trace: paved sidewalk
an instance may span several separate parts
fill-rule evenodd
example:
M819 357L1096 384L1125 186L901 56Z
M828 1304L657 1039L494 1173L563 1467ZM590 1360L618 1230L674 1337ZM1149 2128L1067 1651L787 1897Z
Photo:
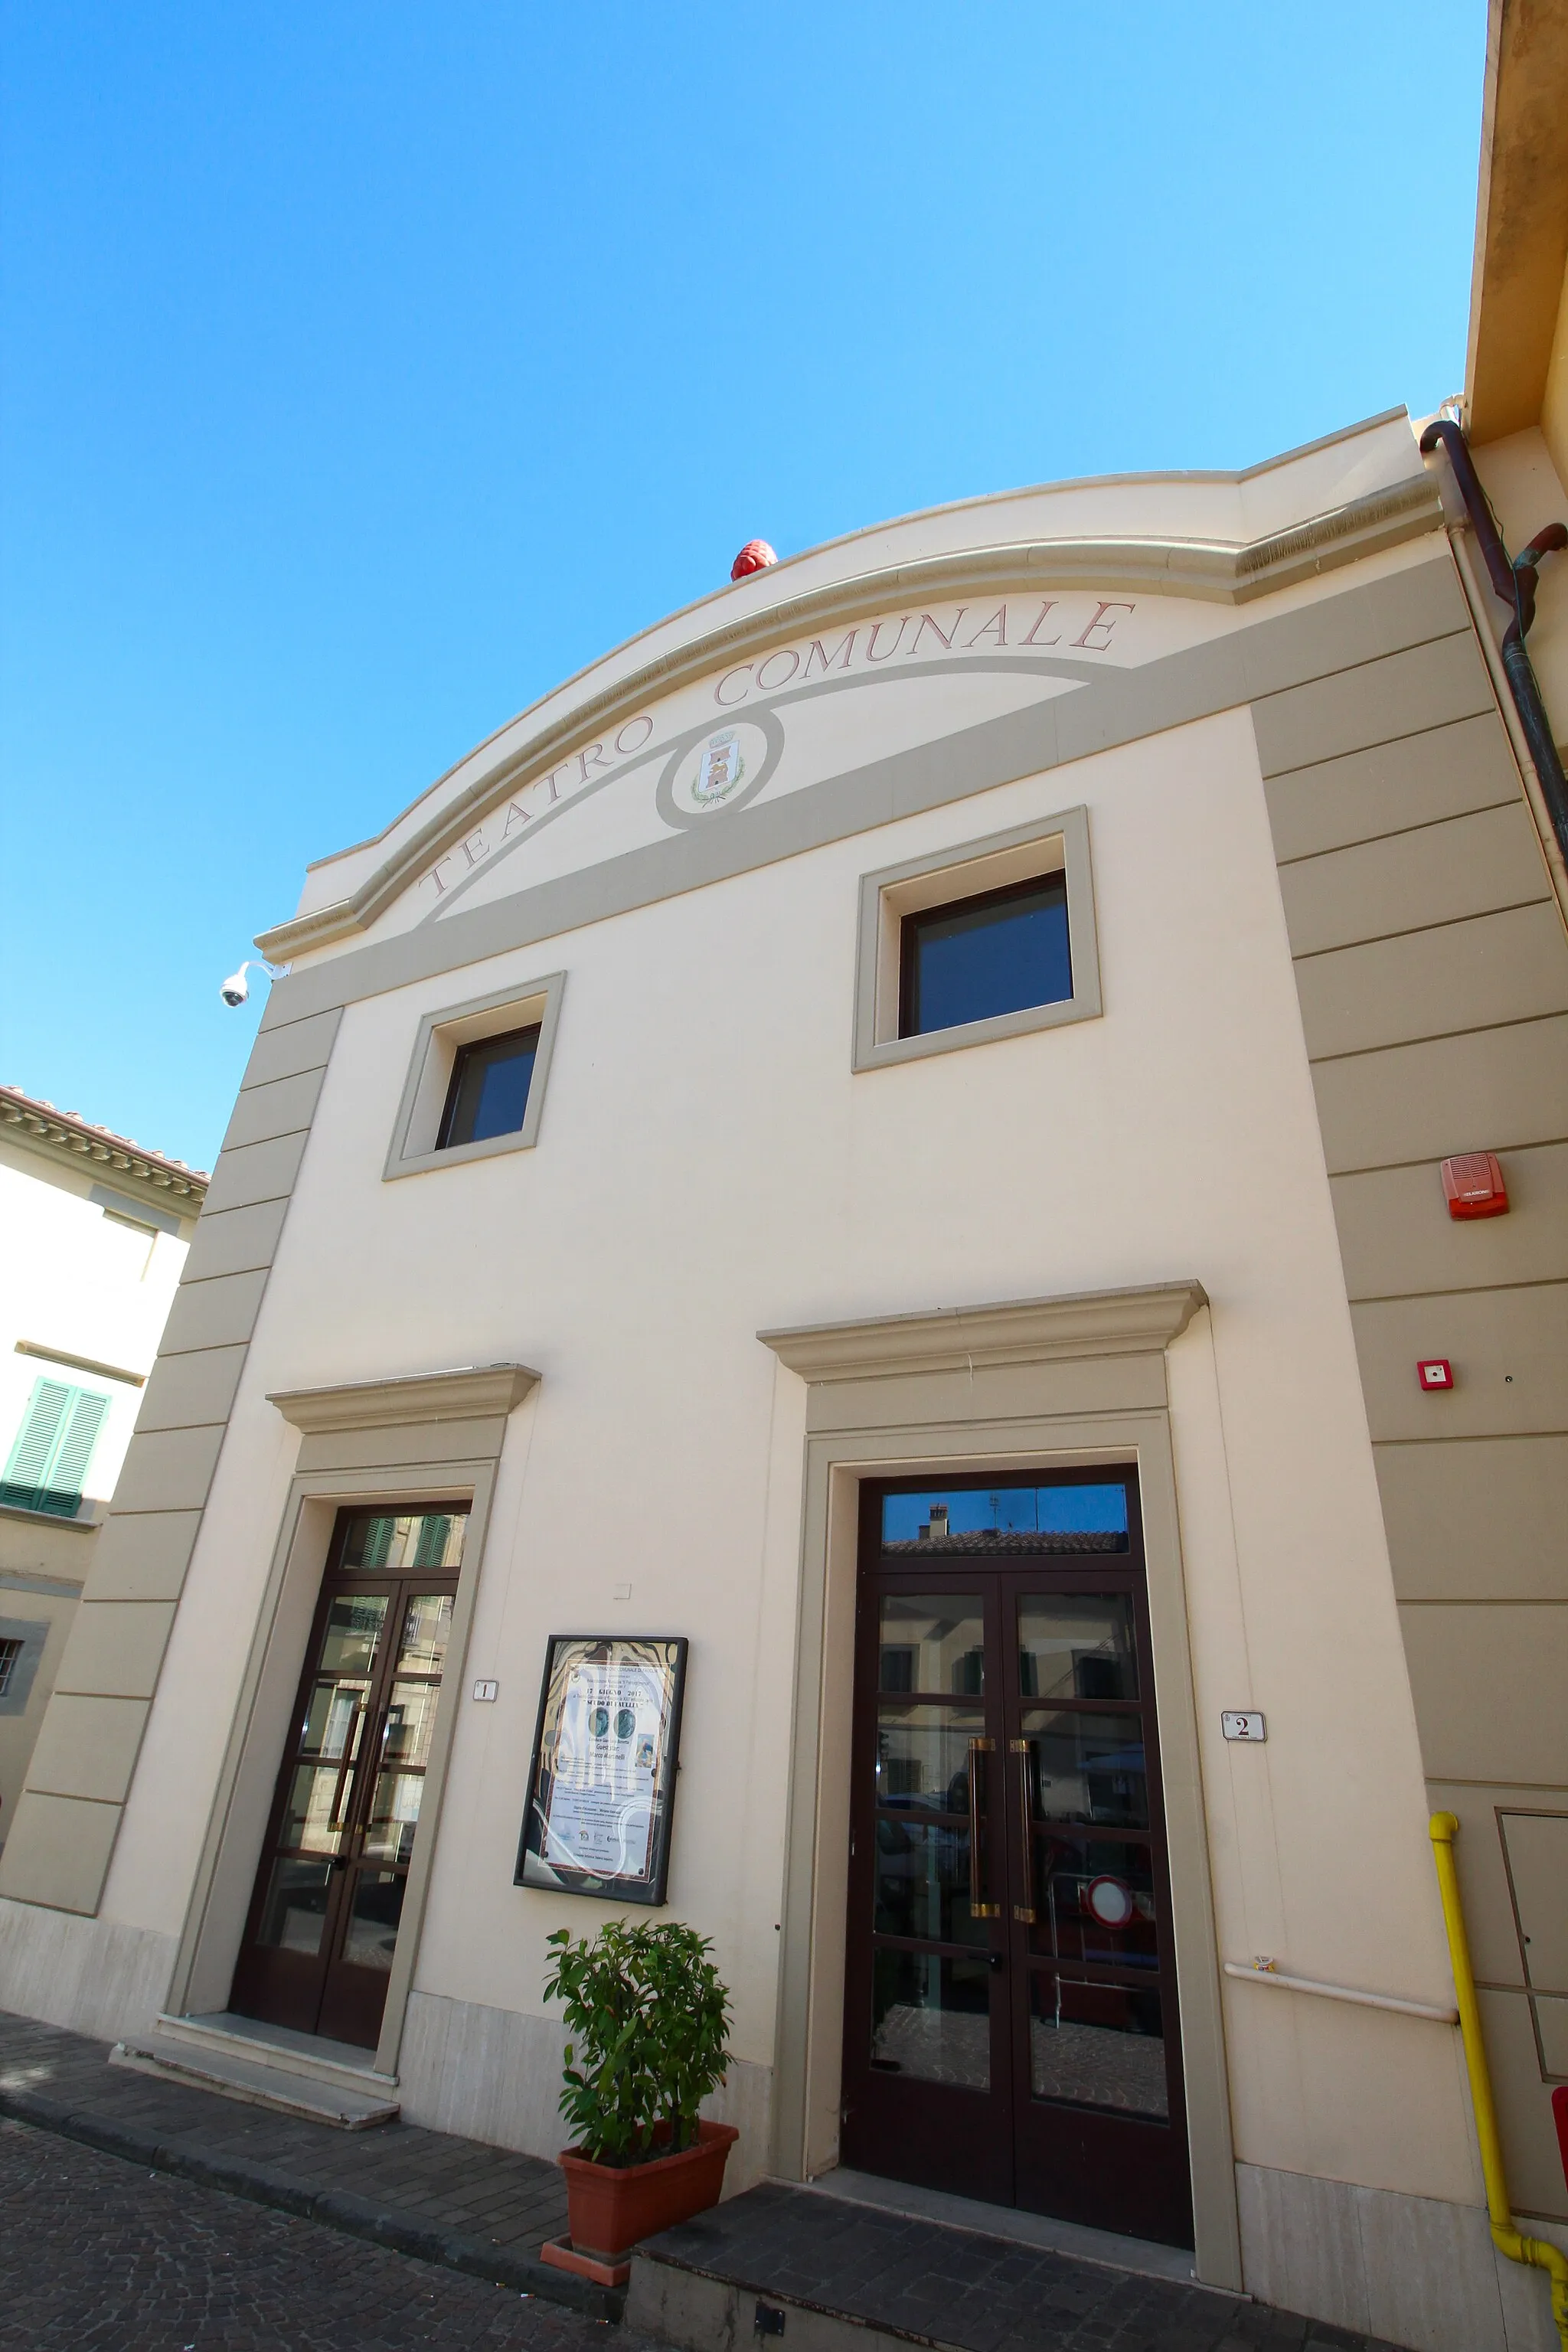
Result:
M564 2187L553 2164L399 2122L357 2134L242 2105L212 2092L108 2066L108 2044L0 2012L0 2113L58 2137L0 2124L0 2242L12 2247L0 2304L0 2347L91 2345L94 2352L205 2352L205 2347L306 2347L314 2352L429 2344L628 2352L667 2320L674 2342L749 2342L757 2294L809 2308L853 2352L869 2328L973 2352L1398 2352L1373 2339L1209 2291L805 2189L765 2183L650 2242L636 2264L633 2314L643 2338L594 2324L619 2320L625 2298L540 2263L539 2244L566 2230ZM711 2284L695 2338L668 2296L681 2276ZM354 2334L354 2297L367 2294L375 2325ZM221 2330L178 2316L211 2308L224 2314ZM530 2332L517 2333L518 2289L529 2295ZM327 2300L319 2326L307 2293L317 2279ZM186 2276L183 2213L189 2213L195 2273ZM452 2305L459 2290L500 2300ZM395 2273L354 2266L397 2259ZM374 2246L344 2247L341 2232Z
M26 2125L0 2120L0 2352L660 2352L622 2329L480 2279L460 2275L313 2222L141 2167Z
M984 2233L835 2199L825 2192L768 2182L647 2242L637 2261L626 2315L642 2334L715 2347L765 2340L756 2314L782 2313L784 2348L798 2310L810 2314L808 2341L816 2352L854 2352L870 2331L965 2352L1398 2352L1380 2340L1200 2286L1138 2274Z
M109 2044L0 2012L0 2112L151 2168L321 2222L434 2263L551 2299L601 2319L619 2319L623 2298L539 2263L539 2245L566 2230L565 2186L554 2164L401 2122L355 2133L242 2104L215 2093L108 2065Z

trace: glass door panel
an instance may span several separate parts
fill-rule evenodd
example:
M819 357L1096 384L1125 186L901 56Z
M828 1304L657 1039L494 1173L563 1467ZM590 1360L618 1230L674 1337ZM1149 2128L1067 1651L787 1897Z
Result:
M340 1518L296 1717L297 1733L283 1760L273 1822L231 1996L234 2008L278 2023L374 2046L420 1814L456 1591L431 1575L458 1562L466 1514L458 1507L395 1513L353 1512Z
M1136 1487L1130 1474L1103 1472L873 1489L865 1496L858 1640L841 2161L873 2171L1181 2245L1192 2239L1175 2006L1164 1841Z

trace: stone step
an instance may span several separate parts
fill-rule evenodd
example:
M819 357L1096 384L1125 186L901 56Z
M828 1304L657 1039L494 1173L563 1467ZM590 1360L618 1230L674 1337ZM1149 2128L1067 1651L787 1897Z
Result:
M110 2053L109 2063L166 2080L181 2081L238 2101L349 2131L361 2131L395 2121L399 2114L398 2102L373 2084L362 2089L338 2080L323 2080L275 2066L259 2058L153 2036L144 2042L117 2043Z

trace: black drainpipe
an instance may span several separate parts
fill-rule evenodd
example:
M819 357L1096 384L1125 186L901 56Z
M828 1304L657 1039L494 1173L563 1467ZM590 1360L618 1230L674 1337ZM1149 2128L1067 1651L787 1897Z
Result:
M1426 425L1419 444L1425 455L1441 444L1447 452L1496 594L1514 614L1501 643L1501 659L1560 848L1568 859L1568 783L1524 640L1534 618L1539 562L1544 554L1568 548L1568 528L1557 521L1541 530L1517 558L1510 560L1494 521L1462 430L1456 422L1441 417Z

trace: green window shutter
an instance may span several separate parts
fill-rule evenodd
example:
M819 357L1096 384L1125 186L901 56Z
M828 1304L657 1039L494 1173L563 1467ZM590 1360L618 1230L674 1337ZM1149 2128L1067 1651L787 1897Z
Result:
M36 1382L0 1485L0 1500L20 1507L39 1508L37 1500L64 1423L68 1417L76 1391L63 1383L39 1378Z
M106 1395L41 1378L36 1383L0 1484L0 1502L71 1517L78 1510L91 1454L110 1404Z
M75 1516L82 1498L86 1476L97 1439L109 1409L109 1398L99 1392L76 1391L73 1412L61 1431L48 1475L47 1498L39 1507L62 1516Z

